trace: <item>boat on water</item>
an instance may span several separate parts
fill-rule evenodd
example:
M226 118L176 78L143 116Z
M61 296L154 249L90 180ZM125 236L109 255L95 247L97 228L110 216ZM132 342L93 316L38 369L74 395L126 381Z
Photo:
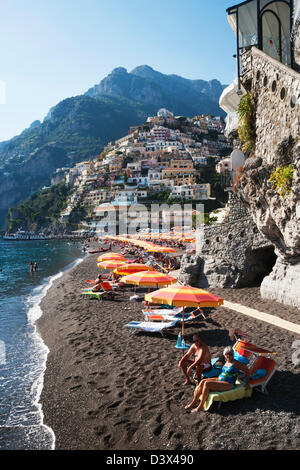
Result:
M23 241L24 240L45 240L49 238L42 233L37 234L27 231L19 229L17 232L13 233L6 233L3 237L4 240L12 240L14 241L19 240Z

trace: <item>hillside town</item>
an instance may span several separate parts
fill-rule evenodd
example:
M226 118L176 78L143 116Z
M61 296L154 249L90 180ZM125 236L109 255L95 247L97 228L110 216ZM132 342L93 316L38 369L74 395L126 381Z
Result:
M193 201L204 201L212 198L211 181L202 181L200 169L206 167L212 158L215 171L221 174L225 186L230 184L230 169L226 163L233 148L224 135L225 124L222 118L204 115L191 118L181 116L177 117L165 108L159 110L156 116L148 118L146 123L129 129L128 135L108 144L100 155L95 159L78 163L72 168L58 168L50 181L53 185L63 182L73 186L74 190L61 216L61 222L66 222L75 207L85 207L88 215L85 229L92 231L99 227L99 207L105 203L113 205L174 201L178 202Z

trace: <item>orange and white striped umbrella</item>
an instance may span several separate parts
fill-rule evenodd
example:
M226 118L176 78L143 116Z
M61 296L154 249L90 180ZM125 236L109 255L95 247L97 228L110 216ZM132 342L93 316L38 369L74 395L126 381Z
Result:
M148 252L165 253L176 253L177 251L176 249L169 247L153 246L155 247L148 248L147 251Z
M223 299L220 298L206 291L201 289L188 286L181 286L177 287L170 287L156 291L150 294L146 294L145 300L150 302L157 303L161 303L174 306L193 307L217 307L223 304Z
M122 260L126 261L126 260L123 254L112 252L108 252L110 253L106 253L98 257L97 260L99 262L111 260Z
M126 262L125 261L117 260L108 260L106 261L102 261L102 262L97 264L98 267L103 269L114 270L126 264Z
M144 286L151 287L157 287L176 283L177 279L166 274L154 271L146 271L144 272L139 272L126 276L121 279L122 282L129 284Z
M152 292L145 295L145 300L149 302L170 305L170 306L191 307L218 307L223 304L223 299L216 296L204 290L188 286L169 287ZM184 307L183 309L182 332L182 337L184 334Z
M127 275L139 272L146 271L157 271L151 266L150 266L143 264L135 263L131 263L133 264L125 264L114 270L115 273L121 275Z

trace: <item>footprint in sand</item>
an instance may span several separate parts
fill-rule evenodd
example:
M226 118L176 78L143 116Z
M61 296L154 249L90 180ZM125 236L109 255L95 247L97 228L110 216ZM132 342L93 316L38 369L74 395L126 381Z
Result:
M163 430L164 426L165 425L159 424L155 429L154 427L153 433L155 436L159 436Z
M77 389L81 388L81 387L80 383L79 385L71 387L69 390L72 392L72 391L76 391Z
M110 405L106 407L109 409L113 409L118 407L121 403L121 401L117 401L113 403Z
M96 435L100 436L107 432L107 427L105 426L96 426L98 427L94 427L94 431Z
M135 382L136 378L130 378L126 380L125 384L126 386L130 386L131 384Z

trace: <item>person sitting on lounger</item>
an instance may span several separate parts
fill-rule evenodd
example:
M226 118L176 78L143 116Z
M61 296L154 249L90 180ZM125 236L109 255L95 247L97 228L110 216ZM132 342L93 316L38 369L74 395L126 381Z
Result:
M198 383L201 379L202 372L207 371L211 368L211 355L208 346L201 340L200 335L196 333L193 337L193 341L194 343L187 352L178 363L178 368L181 369L186 378L184 385L191 384L190 375L193 369L195 369L197 379Z
M191 403L184 408L195 412L202 410L204 410L204 405L208 397L210 392L223 392L231 390L235 387L235 383L238 377L239 370L245 373L246 379L245 388L249 389L249 372L247 367L243 364L235 360L234 359L234 350L229 346L224 349L223 354L226 360L226 361L219 376L215 378L202 379L200 383L196 388L194 393L194 397ZM201 396L201 402L196 408L194 408L198 403Z
M101 285L101 284L103 281L103 277L100 273L97 278L94 282L94 286L92 290L92 292L97 292L102 290Z

